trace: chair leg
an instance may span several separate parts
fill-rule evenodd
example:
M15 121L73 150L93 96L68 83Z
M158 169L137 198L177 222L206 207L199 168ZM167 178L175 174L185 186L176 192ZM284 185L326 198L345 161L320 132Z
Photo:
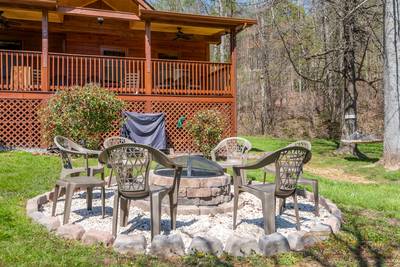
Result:
M102 217L104 220L105 216L105 194L106 196L105 191L105 187L104 184L101 188L101 192L102 204Z
M241 170L240 173L241 177L245 180L247 181L247 177L246 174L247 176L246 170Z
M154 193L150 196L151 216L151 240L155 236L160 234L161 214L161 201L160 194L158 193Z
M296 219L296 228L299 232L300 231L300 227L299 212L297 200L297 193L294 193L293 195L294 207Z
M93 192L93 187L87 187L87 193L86 197L87 205L87 210L92 210L92 206Z
M108 182L108 187L111 187L112 177L113 173L113 169L111 167L111 170Z
M114 238L116 237L117 233L118 216L119 204L119 195L118 191L115 191L114 196L113 214L112 230L112 234Z
M129 212L129 201L126 199L122 197L121 199L120 197L120 225L121 227L125 227L126 226L128 222Z
M279 215L282 215L283 211L284 211L286 199L284 199L280 198L279 201Z
M70 214L71 210L72 198L74 193L75 187L73 184L67 184L66 191L65 202L64 211L63 224L67 224L69 221Z
M55 185L53 196L53 201L52 212L52 216L55 216L56 212L56 208L57 204L60 186L59 185Z
M237 226L236 224L237 218L238 208L239 194L238 190L234 190L234 199L233 216L233 230L235 230Z
M275 227L276 199L273 193L268 193L270 194L264 194L263 198L262 196L261 198L263 214L264 228L265 235L268 235L273 233L276 231Z
M170 209L171 225L171 230L175 230L176 228L177 210L177 198L175 193L173 192L175 191L171 191L169 194Z
M60 187L59 193L57 197L59 198L60 197L66 194L66 187Z
M315 216L319 217L319 195L318 180L314 180L312 184L314 196L314 212Z

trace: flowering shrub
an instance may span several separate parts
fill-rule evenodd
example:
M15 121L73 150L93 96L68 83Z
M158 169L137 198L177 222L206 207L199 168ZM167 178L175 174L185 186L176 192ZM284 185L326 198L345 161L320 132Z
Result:
M105 89L93 84L89 84L82 87L74 87L67 90L58 92L52 97L48 101L39 111L39 119L41 123L44 141L48 144L52 143L54 136L61 135L77 141L90 148L100 148L101 135L108 132L113 129L116 123L122 123L121 113L124 106L124 102L116 98L115 94Z
M205 157L210 157L210 153L213 148L220 142L226 123L225 119L221 112L217 110L203 110L198 112L189 120L187 122L185 127L192 136L195 144Z

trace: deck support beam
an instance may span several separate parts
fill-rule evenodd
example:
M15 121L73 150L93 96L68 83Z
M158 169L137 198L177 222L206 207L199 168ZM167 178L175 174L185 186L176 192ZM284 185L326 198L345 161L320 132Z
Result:
M236 100L237 90L237 57L236 36L236 28L232 26L230 33L230 49L231 69L230 74L231 90L233 98L234 99ZM234 101L236 102L232 105L233 123L232 128L233 126L233 132L235 136L237 133L237 101Z
M48 10L44 9L42 11L42 42L41 73L41 87L43 91L48 91L49 87L49 79L48 58L48 53L49 49L48 42L49 37L48 36Z
M150 20L146 20L145 25L145 94L147 95L151 95L152 93L152 81L151 60L151 22ZM146 104L145 109L148 113L151 109L151 102L146 100Z

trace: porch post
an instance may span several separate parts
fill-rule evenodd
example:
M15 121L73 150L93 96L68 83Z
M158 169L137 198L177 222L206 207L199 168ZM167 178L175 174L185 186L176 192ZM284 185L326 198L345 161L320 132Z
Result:
M152 93L152 83L151 62L151 21L146 19L145 24L145 94L147 95L151 95ZM146 104L145 108L146 112L150 112L151 110L151 102L148 100L146 100Z
M236 97L237 93L237 58L236 37L236 29L232 26L230 33L230 49L231 67L230 74L231 88L232 96L234 101L232 105L233 122L232 129L233 127L233 131L232 133L234 137L237 133L237 101Z
M42 12L42 55L41 59L42 63L41 68L41 89L44 91L48 91L49 87L48 63L48 10L43 9Z

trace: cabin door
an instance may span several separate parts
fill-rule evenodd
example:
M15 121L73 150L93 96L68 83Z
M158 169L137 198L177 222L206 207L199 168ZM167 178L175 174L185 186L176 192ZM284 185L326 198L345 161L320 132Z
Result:
M124 61L127 54L127 50L123 48L117 48L101 47L101 54L107 57L105 61L105 80L110 86L110 83L117 87L124 81L125 77Z

